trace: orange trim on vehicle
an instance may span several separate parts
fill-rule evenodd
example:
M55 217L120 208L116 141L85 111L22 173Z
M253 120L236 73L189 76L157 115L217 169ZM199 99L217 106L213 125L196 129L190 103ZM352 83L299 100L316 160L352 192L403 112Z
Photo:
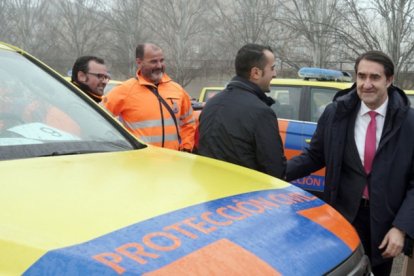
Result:
M289 123L289 121L283 120L278 120L279 131L283 144L284 146L285 144L287 128Z
M357 248L360 243L360 241L357 233L350 223L335 210L327 204L317 207L303 210L298 212L301 215L307 218L320 225L334 234L338 237L353 251Z
M227 239L221 239L206 246L180 259L157 270L143 274L149 276L174 275L246 275L265 276L272 275L277 276L282 274L276 270L267 263L249 251Z
M288 148L284 147L284 152L287 159L288 160L289 160L295 156L300 155L302 151L300 150L286 149ZM325 176L325 168L323 168L319 170L311 174L314 175L321 176ZM286 133L284 133L285 135L283 136L286 136ZM282 141L284 139L282 136ZM280 134L282 135L282 133ZM284 141L283 142L284 144Z

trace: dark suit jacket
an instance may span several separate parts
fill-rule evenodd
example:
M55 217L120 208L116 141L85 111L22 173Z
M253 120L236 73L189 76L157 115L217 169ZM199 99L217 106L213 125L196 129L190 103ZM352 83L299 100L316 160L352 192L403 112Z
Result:
M414 237L414 144L413 140L414 130L414 110L410 108L408 99L403 91L391 85L388 92L389 99L383 132L374 160L372 171L368 178L370 185L371 237L375 250L372 251L372 264L376 265L384 261L377 248L390 228L394 226L403 231L410 237ZM312 139L309 148L300 155L288 161L287 174L287 179L292 180L305 176L325 166L326 170L324 200L337 209L352 223L358 208L364 185L359 179L356 184L357 174L348 175L352 168L347 165L346 158L351 158L349 150L351 145L348 141L349 129L353 129L352 125L355 121L355 115L360 105L360 100L354 87L338 92L332 104L328 105L318 122L318 126Z
M355 141L354 132L356 117L359 107L350 115L350 119L348 123L344 148L341 177L339 180L340 182L338 186L338 195L334 207L351 222L353 222L357 214L362 196L363 190L369 181L369 175L367 175L362 164Z

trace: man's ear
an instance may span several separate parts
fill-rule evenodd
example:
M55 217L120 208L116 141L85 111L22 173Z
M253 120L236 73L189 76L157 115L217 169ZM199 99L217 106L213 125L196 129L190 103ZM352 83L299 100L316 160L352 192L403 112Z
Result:
M140 68L142 63L142 59L140 58L136 58L136 62L137 68Z
M254 80L258 80L261 76L261 70L257 67L252 67L250 71L250 79L254 81Z
M391 77L387 78L387 86L386 84L387 88L391 86L390 85L393 83L394 79L394 76L389 76Z
M77 76L79 81L82 82L86 82L87 80L87 75L86 73L82 71L78 71Z

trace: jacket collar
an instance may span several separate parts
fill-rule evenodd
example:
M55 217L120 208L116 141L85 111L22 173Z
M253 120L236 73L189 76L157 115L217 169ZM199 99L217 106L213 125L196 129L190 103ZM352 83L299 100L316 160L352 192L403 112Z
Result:
M102 96L97 95L90 91L89 86L85 85L86 84L79 83L75 81L72 81L72 83L85 93L96 102L99 103L102 101Z
M356 90L356 82L350 88L340 91L336 93L333 100L337 105L337 115L340 117L347 115L349 112L353 112L355 109L359 107L361 100L360 100ZM410 106L410 102L408 98L404 92L399 88L395 86L391 85L388 89L388 94L389 100L387 110L391 116L393 116L398 113L407 111Z
M270 97L266 96L266 94L261 90L259 86L258 86L254 83L244 78L237 76L236 76L227 84L226 89L229 88L236 87L243 90L255 95L262 101L269 106L270 106L276 102Z

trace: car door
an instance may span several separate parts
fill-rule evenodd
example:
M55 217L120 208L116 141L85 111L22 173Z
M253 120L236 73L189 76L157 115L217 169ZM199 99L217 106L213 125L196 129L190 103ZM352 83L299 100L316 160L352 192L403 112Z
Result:
M272 107L278 118L280 132L284 144L285 154L288 159L300 154L308 145L312 136L316 129L316 123L327 104L331 102L335 94L341 88L333 87L328 87L308 85L282 85L278 84L271 86L271 91L269 94L276 102ZM291 183L315 194L321 196L324 189L325 180L324 175L326 169L322 169L306 177L292 181Z

